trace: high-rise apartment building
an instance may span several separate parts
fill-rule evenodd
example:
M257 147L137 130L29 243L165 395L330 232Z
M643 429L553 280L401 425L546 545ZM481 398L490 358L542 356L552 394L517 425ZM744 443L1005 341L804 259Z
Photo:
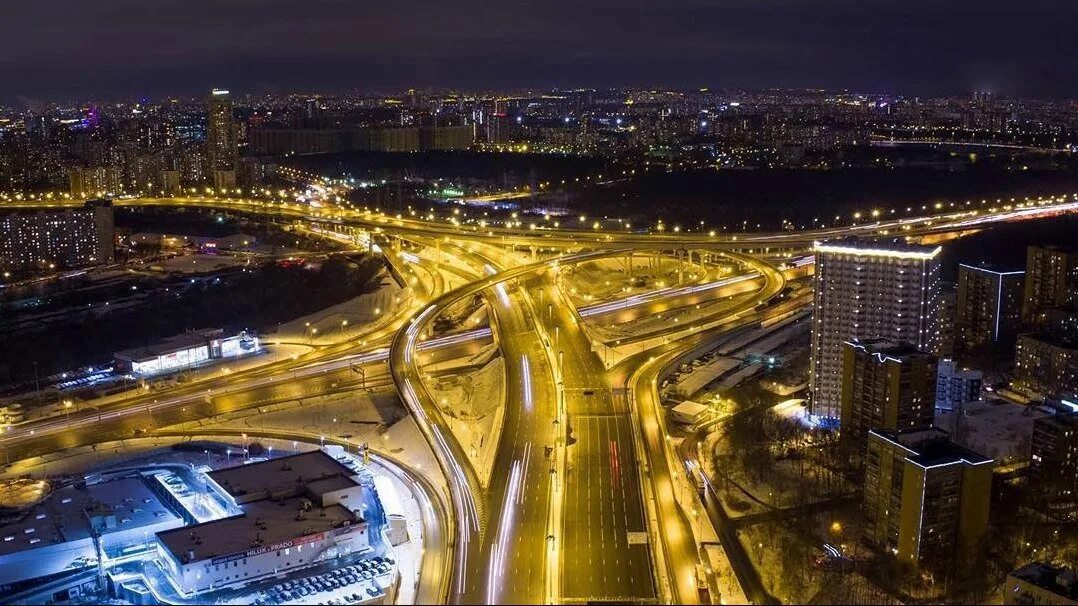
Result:
M1040 324L1040 315L1048 309L1070 303L1078 303L1078 251L1055 246L1030 246L1027 250L1027 261L1022 318L1025 323L1035 325Z
M233 115L233 106L229 91L214 88L207 102L206 142L208 159L214 187L219 189L236 187L236 168L238 156L238 146Z
M863 451L869 429L879 429L896 431L926 428L932 425L936 392L936 357L918 350L909 343L897 343L883 339L868 339L861 341L846 342L843 349L841 404L842 439Z
M955 320L956 336L956 349L960 352L971 352L981 348L994 346L1009 347L1013 345L1021 319L1025 271L1004 269L987 266L960 264L958 271L958 284Z
M937 355L941 357L953 357L955 353L956 339L955 319L957 314L957 287L955 283L941 281L940 286L937 319L937 325L939 329L939 341Z
M100 166L96 167L73 167L68 170L69 188L71 195L77 198L93 197L120 193L121 189L120 176L118 167L112 166Z
M1036 485L1052 496L1072 500L1078 493L1078 413L1056 415L1035 419L1031 447L1031 475Z
M112 205L110 200L92 200L81 209L31 212L16 212L0 216L0 265L5 271L26 272L35 272L107 263L113 261L115 232Z
M869 432L865 467L863 511L866 521L864 529L865 538L878 548L894 556L901 563L914 569L957 570L979 561L984 551L982 545L987 529L992 477L993 460L954 444L943 429L931 428L898 432L875 430Z
M1059 398L1078 396L1078 342L1068 340L1052 335L1040 333L1019 335L1016 347L1014 375L1013 383L1015 387L1034 394Z
M1078 343L1078 306L1068 306L1049 309L1041 315L1043 322L1042 328L1044 332L1051 335L1060 340L1065 342Z
M855 240L842 240L815 244L815 290L812 332L810 381L812 414L824 417L838 417L841 407L843 345L848 341L881 338L898 342L908 342L920 350L935 354L939 344L938 307L940 249L907 245L903 242L876 244Z

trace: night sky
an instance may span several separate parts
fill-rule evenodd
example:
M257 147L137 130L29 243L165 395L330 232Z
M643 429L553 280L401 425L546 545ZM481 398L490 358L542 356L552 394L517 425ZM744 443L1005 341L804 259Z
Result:
M964 94L977 88L1015 96L1078 96L1078 0L625 0L438 0L11 0L0 15L0 100L111 98L136 95L199 94L216 85L240 92L343 91L403 87L457 87L652 86L733 88L813 87L921 94Z

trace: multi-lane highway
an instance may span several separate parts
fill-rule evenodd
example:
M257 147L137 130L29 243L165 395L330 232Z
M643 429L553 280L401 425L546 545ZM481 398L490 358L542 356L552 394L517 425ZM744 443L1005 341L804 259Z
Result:
M436 560L445 566L445 600L458 603L699 601L695 575L701 552L684 504L675 497L683 468L669 448L661 408L652 386L665 364L714 335L760 318L756 307L783 290L783 273L759 258L733 251L802 249L815 240L842 235L917 235L979 228L987 224L1078 210L1078 198L1068 197L982 209L964 209L920 217L890 218L844 227L779 233L647 233L501 227L398 217L346 208L203 198L122 199L119 204L209 206L277 216L318 224L322 231L360 232L378 241L398 276L415 290L393 318L349 341L321 347L306 355L222 377L213 377L165 391L130 395L93 410L21 425L0 436L7 460L41 454L102 439L152 432L155 428L278 402L356 388L394 385L438 460L451 514L444 519L447 557ZM744 271L719 281L665 289L576 309L559 285L558 270L566 265L640 249L725 251ZM484 482L430 393L424 363L467 359L482 344L494 340L505 363L505 412L488 480ZM638 343L642 349L608 370L582 317L593 323L629 322L656 310L701 305L691 321L670 328L634 329L617 340ZM431 339L429 335L437 317L477 296L485 298L491 326ZM770 599L752 580L751 565L720 526L724 545L749 598L761 603ZM538 250L554 256L534 261ZM515 250L527 251L533 257L527 262ZM459 372L462 364L438 372Z

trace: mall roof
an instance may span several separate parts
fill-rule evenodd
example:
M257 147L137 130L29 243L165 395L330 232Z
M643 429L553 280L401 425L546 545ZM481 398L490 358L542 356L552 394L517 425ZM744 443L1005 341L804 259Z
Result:
M29 549L34 549L58 543L83 539L91 536L90 519L98 516L99 532L106 533L180 520L175 514L162 504L141 478L131 477L107 481L83 487L71 486L59 489L39 504L31 508L23 519L17 522L0 526L0 556Z
M297 497L278 500L259 500L242 506L245 514L157 533L158 541L181 563L195 562L242 553L258 547L276 548L289 546L280 544L296 539L345 527L357 522L356 516L344 506L337 505L321 508L316 506L301 515L301 511L307 499Z
M356 473L320 449L308 452L274 458L266 461L212 471L207 475L240 504L263 498L275 496L287 497L298 496L309 490L315 494L319 494L358 485L352 478Z

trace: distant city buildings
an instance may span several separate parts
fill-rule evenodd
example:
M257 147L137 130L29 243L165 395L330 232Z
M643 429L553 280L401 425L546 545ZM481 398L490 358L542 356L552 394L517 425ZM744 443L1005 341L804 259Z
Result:
M69 170L70 193L77 198L104 196L121 191L121 179L120 172L116 166L101 166L97 167L75 167Z
M866 520L865 539L881 550L894 556L899 563L910 568L963 573L975 567L984 558L992 478L993 460L954 444L943 430L932 428L896 432L879 430L869 432L865 462L863 508Z
M993 346L1012 347L1021 321L1025 272L981 265L977 266L961 264L958 270L957 297L954 320L956 328L956 348L959 352L966 353Z
M304 129L288 128L260 128L251 130L251 148L256 154L283 155L333 153L352 151L396 152L443 151L469 149L475 142L474 126L445 126L441 127L400 127L373 129L355 128Z
M900 243L883 245L853 240L816 243L814 250L816 256L814 284L815 288L811 345L810 385L812 414L822 417L838 417L841 411L843 346L846 342L861 339L885 339L896 342L908 342L918 349L934 354L938 348L939 248L918 247Z
M960 367L954 360L944 359L939 362L936 384L935 408L943 410L961 410L964 404L982 400L983 371Z
M1073 140L1076 128L1067 101L999 98L868 96L850 92L663 90L625 88L524 91L441 92L409 90L394 94L236 96L219 89L207 99L167 98L152 102L145 99L71 106L40 104L29 110L0 110L0 192L55 190L68 187L75 169L106 169L109 175L104 181L95 173L73 177L72 192L92 191L108 194L174 192L164 171L179 171L185 187L214 187L249 186L257 171L244 171L243 158L351 150L404 151L478 148L487 151L572 154L631 161L651 167L771 168L781 166L833 169L855 166L901 167L908 158L888 150L890 146L947 141L1058 148ZM963 154L925 160L917 152L916 163L946 168L965 167L975 160ZM1049 160L1025 157L1023 165Z
M112 203L106 199L87 202L83 208L46 211L20 211L0 215L0 269L10 272L37 272L109 263L113 262L115 233Z
M920 351L908 343L897 343L883 339L868 339L845 343L843 350L841 402L842 439L864 449L869 430L875 429L896 431L930 427L932 423L936 396L936 357Z
M1067 606L1078 604L1078 575L1074 570L1055 566L1040 562L1033 562L1017 569L1008 574L1003 590L1003 603L1009 605Z

